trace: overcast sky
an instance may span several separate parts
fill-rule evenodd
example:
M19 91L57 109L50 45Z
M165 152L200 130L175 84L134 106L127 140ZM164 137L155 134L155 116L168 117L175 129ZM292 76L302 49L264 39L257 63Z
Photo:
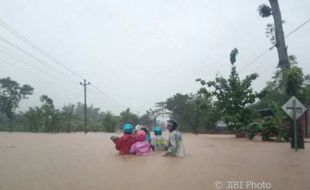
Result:
M265 27L268 22L272 22L272 18L260 18L257 12L257 7L269 0L109 0L0 0L0 19L6 23L61 63L91 82L88 92L88 102L104 110L110 110L114 113L118 113L128 107L140 115L148 109L153 107L156 102L162 101L178 92L183 93L196 92L199 88L199 84L195 82L195 78L213 79L217 73L227 76L230 71L229 54L232 48L238 47L239 51L236 64L241 76L255 72L259 73L260 77L255 81L253 86L255 90L260 90L271 77L277 64L277 54L275 49L244 69L241 69L270 46L270 42L265 36ZM34 95L21 103L21 109L26 109L30 106L39 105L39 96L45 93L52 98L58 108L69 102L75 103L83 100L83 90L79 82L83 80L58 65L50 59L41 54L4 29L0 26L0 77L8 76L23 84L31 84L35 89ZM286 22L284 26L285 33L289 32L310 18L310 0L279 0L282 16ZM297 56L299 64L306 73L310 72L310 56L309 52L310 36L310 24L309 23L287 39L289 53ZM30 57L4 42L3 37L30 54L34 57ZM100 88L100 92L92 87Z

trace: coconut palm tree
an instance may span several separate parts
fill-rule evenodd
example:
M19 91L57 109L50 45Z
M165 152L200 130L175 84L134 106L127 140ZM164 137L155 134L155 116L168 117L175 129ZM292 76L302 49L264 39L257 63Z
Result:
M278 0L268 0L270 5L270 6L263 4L258 7L258 11L260 15L260 16L265 17L273 16L274 23L275 37L275 46L277 49L279 61L278 66L279 67L283 70L289 69L290 68L289 59L287 51L287 46L286 46L284 33L283 26L283 22L279 5Z

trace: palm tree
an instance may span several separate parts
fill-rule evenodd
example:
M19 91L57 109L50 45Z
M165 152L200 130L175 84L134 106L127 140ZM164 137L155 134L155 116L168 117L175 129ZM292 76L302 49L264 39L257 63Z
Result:
M270 5L270 7L267 5L263 4L258 7L258 11L260 15L260 16L265 17L273 16L275 32L275 39L276 41L275 46L277 49L279 60L278 67L280 67L282 71L290 68L289 59L286 46L284 33L283 26L283 22L279 5L278 0L268 0Z

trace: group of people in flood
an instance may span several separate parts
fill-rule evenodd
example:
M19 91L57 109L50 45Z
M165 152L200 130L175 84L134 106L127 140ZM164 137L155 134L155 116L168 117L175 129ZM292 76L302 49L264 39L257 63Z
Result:
M115 148L119 151L120 154L132 154L142 156L146 156L152 151L165 151L164 156L176 156L183 157L185 154L185 150L181 132L177 130L178 124L173 120L167 120L167 128L169 132L169 138L165 139L162 135L163 131L161 127L155 127L153 130L155 136L151 137L151 133L149 131L146 127L138 127L134 128L132 124L124 124L123 129L124 134L120 137L112 136L111 139L115 144Z

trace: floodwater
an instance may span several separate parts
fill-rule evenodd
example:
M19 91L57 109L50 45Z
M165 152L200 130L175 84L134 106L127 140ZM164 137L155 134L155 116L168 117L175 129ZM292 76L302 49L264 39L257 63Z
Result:
M0 190L107 190L112 189L119 190L123 189L130 190L188 190L231 189L268 189L291 190L303 190L310 189L309 181L310 177L310 144L306 144L306 149L296 152L290 148L288 143L255 142L244 139L237 139L229 135L199 135L185 134L184 138L187 154L184 158L162 157L162 153L152 152L148 157L126 156L118 155L110 138L111 134L99 133L45 134L17 133L0 133Z

